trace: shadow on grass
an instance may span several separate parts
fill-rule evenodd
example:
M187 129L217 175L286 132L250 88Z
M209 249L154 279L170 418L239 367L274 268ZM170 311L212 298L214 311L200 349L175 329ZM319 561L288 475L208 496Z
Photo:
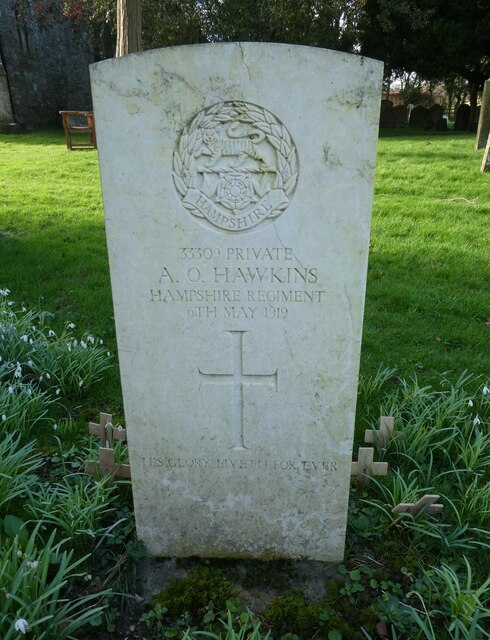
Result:
M409 139L422 137L443 139L448 138L475 137L476 133L470 132L466 130L462 131L458 131L451 129L447 131L428 131L424 129L415 128L411 129L407 128L382 128L379 132L379 137L384 138Z

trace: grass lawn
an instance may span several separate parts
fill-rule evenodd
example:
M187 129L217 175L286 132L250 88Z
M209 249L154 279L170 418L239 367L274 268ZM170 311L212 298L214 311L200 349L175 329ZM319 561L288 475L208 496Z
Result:
M373 374L381 363L388 367L397 367L402 377L416 372L422 380L435 382L443 371L486 373L488 369L490 298L490 220L489 175L479 173L480 154L473 150L473 135L402 135L381 137L379 144L361 367L361 374ZM96 150L67 151L60 129L39 133L0 137L0 286L8 286L16 301L56 311L55 325L72 321L97 333L115 350L115 337ZM117 380L114 376L111 396L114 400L111 410L119 410L121 403Z
M359 391L357 445L362 443L362 429L375 427L378 415L394 415L396 435L389 443L375 442L376 459L389 462L389 475L351 492L345 560L328 583L322 602L309 602L303 593L291 590L274 600L258 618L247 611L226 570L203 564L183 582L174 583L149 605L134 605L135 569L142 552L136 541L129 484L86 477L83 461L96 457L98 442L87 433L87 422L106 410L121 422L123 412L117 367L109 368L108 352L116 352L115 335L96 150L67 151L61 129L0 137L0 637L10 640L26 637L41 640L132 638L198 640L204 627L214 640L224 637L220 618L229 624L227 640L266 640L269 629L274 640L375 640L478 640L490 637L490 381L488 363L490 331L490 174L479 173L482 152L473 151L474 135L385 132L379 144ZM392 512L399 503L415 503L426 494L439 494L445 510L437 515ZM245 577L249 584L275 580L272 569L254 564ZM125 447L117 447L118 460L124 460Z

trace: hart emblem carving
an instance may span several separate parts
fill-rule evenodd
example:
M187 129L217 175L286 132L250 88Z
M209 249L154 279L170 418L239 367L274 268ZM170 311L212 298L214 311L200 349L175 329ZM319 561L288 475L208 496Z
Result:
M173 156L173 176L175 185L184 206L192 215L206 220L217 228L233 232L245 231L267 220L274 220L286 209L294 192L298 177L298 159L295 145L286 127L271 113L262 107L241 101L231 101L216 104L199 111L182 132Z

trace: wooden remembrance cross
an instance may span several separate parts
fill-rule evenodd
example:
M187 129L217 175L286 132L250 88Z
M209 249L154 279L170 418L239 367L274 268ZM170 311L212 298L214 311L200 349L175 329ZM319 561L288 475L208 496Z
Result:
M233 387L233 411L234 433L234 450L243 450L247 449L244 439L244 414L243 410L244 400L244 386L250 383L273 383L277 392L277 370L269 374L250 374L244 373L243 366L243 338L246 331L226 331L232 335L233 345L233 371L230 373L215 373L205 372L198 368L199 374L206 377L212 385L215 380L214 384L227 383L226 379L230 379Z

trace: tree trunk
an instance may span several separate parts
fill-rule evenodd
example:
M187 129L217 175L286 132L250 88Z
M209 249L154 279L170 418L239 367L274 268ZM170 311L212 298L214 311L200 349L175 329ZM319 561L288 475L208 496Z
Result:
M116 56L117 57L140 51L142 49L141 38L141 27L142 19L141 0L117 0L117 33Z

